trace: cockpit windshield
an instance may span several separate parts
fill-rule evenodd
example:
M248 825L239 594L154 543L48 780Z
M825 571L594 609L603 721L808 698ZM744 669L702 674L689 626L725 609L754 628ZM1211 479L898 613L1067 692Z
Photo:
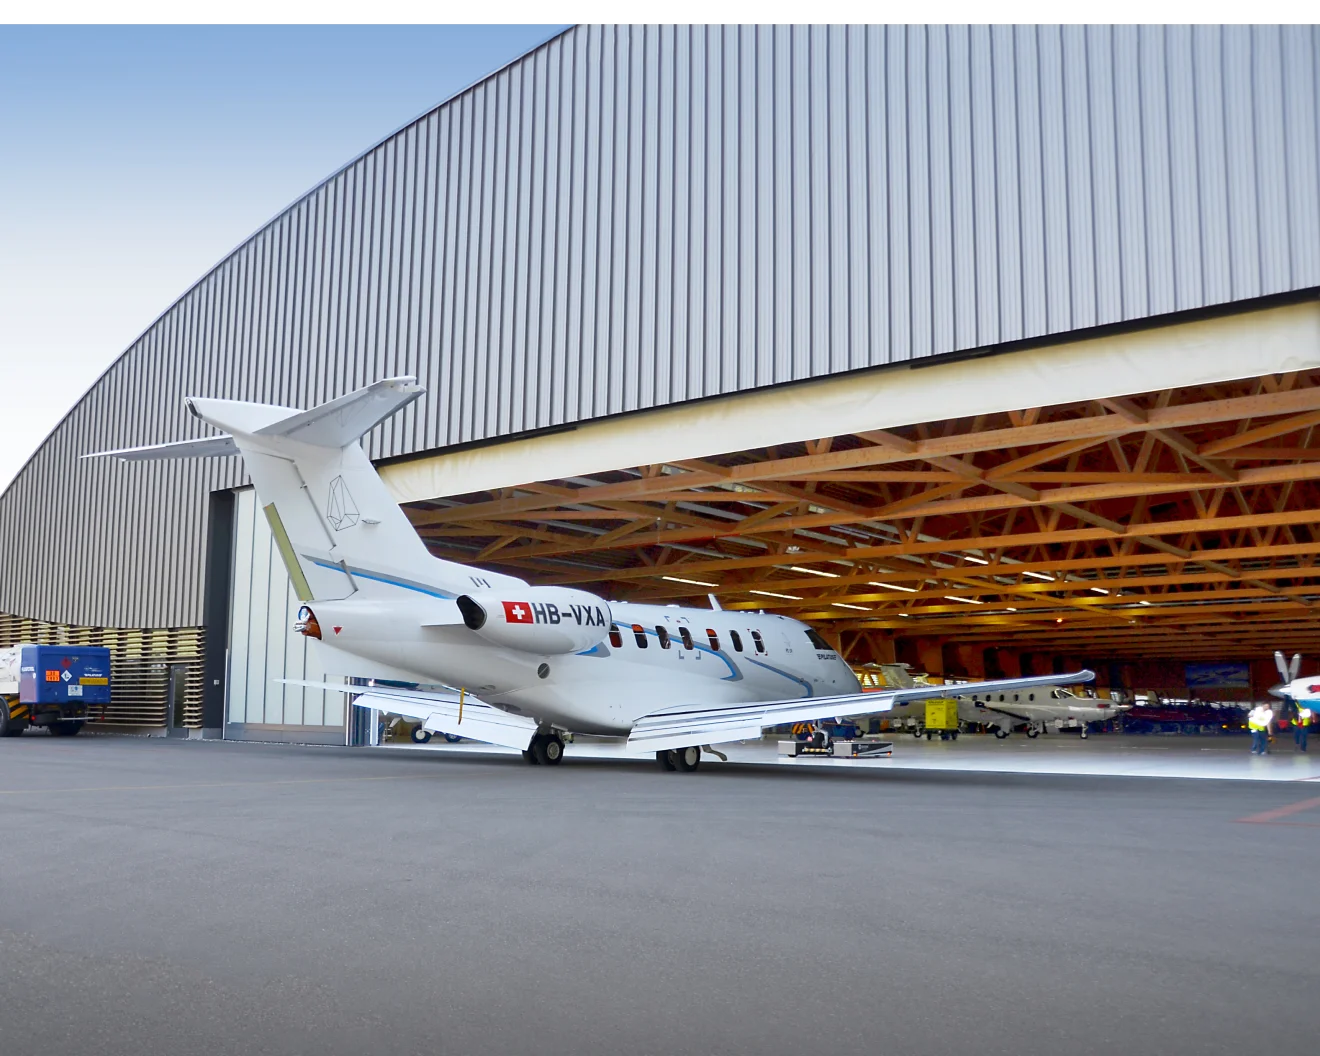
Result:
M815 649L823 651L834 651L827 641L817 632L813 629L808 628L805 632L808 638Z

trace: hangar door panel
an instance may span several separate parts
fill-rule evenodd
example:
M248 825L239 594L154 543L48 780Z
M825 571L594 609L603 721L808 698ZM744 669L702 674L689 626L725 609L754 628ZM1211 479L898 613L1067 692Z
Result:
M343 695L281 684L281 678L332 681L317 661L314 643L291 629L300 606L269 527L251 487L236 492L229 637L230 643L226 738L344 744L344 703Z

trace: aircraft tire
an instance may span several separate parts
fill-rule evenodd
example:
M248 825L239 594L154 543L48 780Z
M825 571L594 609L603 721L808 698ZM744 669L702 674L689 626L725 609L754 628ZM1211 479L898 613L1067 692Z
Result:
M1039 730L1032 726L1029 726L1025 731L1027 738L1034 739L1039 736Z
M701 750L699 746L689 746L675 751L675 763L679 771L686 772L694 772L699 768L701 760Z
M537 753L537 762L543 765L556 766L562 761L564 750L564 745L561 739L556 735L540 735L532 750Z
M1088 731L1083 727L1080 732L1080 739L1088 739Z
M1006 739L1010 735L1008 731L1001 729L1003 728L996 727L994 734L997 739Z
M541 761L537 751L540 740L540 735L535 735L528 749L524 750L522 754L526 762L531 765L539 765Z
M662 750L655 753L658 767L663 771L674 772L677 768L674 758L675 753L668 750Z
M419 725L412 730L410 734L410 738L414 744L427 744L431 739L431 733Z

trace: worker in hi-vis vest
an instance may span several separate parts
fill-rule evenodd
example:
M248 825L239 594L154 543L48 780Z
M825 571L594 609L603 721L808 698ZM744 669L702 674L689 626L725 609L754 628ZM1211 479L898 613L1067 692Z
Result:
M1313 711L1306 703L1299 703L1297 713L1293 723L1294 740L1296 747L1299 751L1306 752L1309 728L1313 720Z
M1251 754L1268 754L1268 737L1269 729L1274 717L1272 709L1267 704L1258 704L1248 715L1248 726L1251 733L1252 743Z

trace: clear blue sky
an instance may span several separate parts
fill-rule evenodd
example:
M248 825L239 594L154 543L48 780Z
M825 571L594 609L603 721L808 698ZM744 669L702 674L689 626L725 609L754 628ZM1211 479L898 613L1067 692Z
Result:
M0 491L101 371L175 299L241 241L316 183L399 126L555 33L558 26L425 27L0 27Z

